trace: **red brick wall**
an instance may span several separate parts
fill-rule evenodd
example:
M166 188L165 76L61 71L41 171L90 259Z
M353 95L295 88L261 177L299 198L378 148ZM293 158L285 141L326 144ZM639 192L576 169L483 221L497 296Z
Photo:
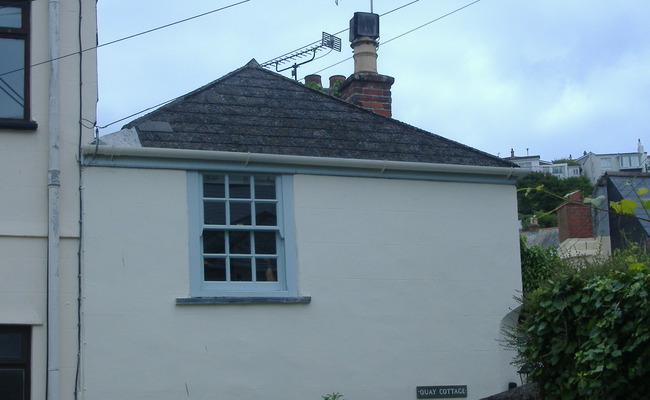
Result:
M593 237L593 231L591 207L582 203L582 194L579 192L573 192L569 197L568 201L561 205L557 212L559 233L559 239L561 243L568 238L588 238Z
M355 74L348 78L340 88L341 98L349 102L386 116L391 117L392 113L391 105L392 101L390 88L395 80L391 77L375 74Z

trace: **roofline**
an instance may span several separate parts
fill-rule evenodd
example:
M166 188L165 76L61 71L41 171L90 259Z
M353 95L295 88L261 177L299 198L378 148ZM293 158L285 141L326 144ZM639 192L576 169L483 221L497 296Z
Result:
M247 164L295 165L299 166L329 168L341 168L378 171L382 173L390 171L397 172L438 173L492 176L499 177L507 180L521 178L528 174L530 170L517 167L504 167L446 164L380 160L321 157L270 154L179 149L135 147L126 147L102 145L84 145L81 150L84 157L83 164L87 166L109 164L97 162L96 156L108 157L111 161L117 157L128 157L158 159L168 159L202 161L216 161Z

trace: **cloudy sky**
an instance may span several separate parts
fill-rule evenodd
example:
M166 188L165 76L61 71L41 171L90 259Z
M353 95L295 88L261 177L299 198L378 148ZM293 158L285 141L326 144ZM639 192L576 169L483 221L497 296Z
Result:
M480 0L449 16L429 23L474 1L470 0L373 0L374 13L383 14L402 6L406 6L381 17L378 73L393 76L393 118L496 155L508 156L512 147L517 155L540 155L546 160L582 155L584 150L598 153L635 152L638 138L650 149L650 0L605 0ZM98 126L103 126L186 93L239 68L253 58L262 63L319 40L323 31L333 34L347 28L354 11L370 11L370 0L323 0L250 0L221 11L98 49L99 83ZM98 2L99 44L105 43L242 1L238 0L104 0ZM325 82L330 75L351 75L353 67L347 32L342 32L342 52L318 52L318 59L299 68L297 77L319 72ZM127 120L102 129L101 134L117 131ZM402 34L428 23L407 35Z

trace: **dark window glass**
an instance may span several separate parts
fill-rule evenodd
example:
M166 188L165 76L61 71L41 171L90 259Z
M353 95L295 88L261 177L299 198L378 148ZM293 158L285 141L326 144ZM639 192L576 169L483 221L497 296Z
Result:
M230 225L251 225L251 202L232 201L230 204Z
M248 231L230 231L229 234L229 246L230 254L251 254L251 244L250 237L251 233Z
M251 198L250 185L250 176L239 176L235 175L229 177L229 198L238 198L249 199Z
M277 220L276 203L255 203L256 225L267 226L277 226Z
M255 199L276 199L275 178L268 176L255 176Z
M0 398L4 400L25 400L25 386L26 384L25 369L7 369L0 367Z
M230 259L231 281L252 281L251 258L234 258L234 257Z
M254 233L255 249L255 254L276 254L276 232L258 232L260 231Z
M0 399L5 400L28 400L30 397L30 378L31 346L31 327L22 325L0 325Z
M226 262L225 258L204 258L204 281L227 281L226 272Z
M221 231L215 231L205 230L203 233L203 249L204 253L209 254L225 254L225 232Z
M226 210L225 212L226 203L223 201L204 201L204 223L208 225L226 225Z
M273 282L277 281L277 259L256 259L256 280L260 282Z
M22 354L22 334L19 332L0 332L0 358L20 358Z
M216 174L203 174L203 230L202 234L203 256L203 275L205 281L277 282L280 238L278 223L278 190L277 177L262 175L255 176Z
M225 198L225 180L223 175L213 175L209 174L204 176L204 182L203 189L205 198L217 198L221 199Z

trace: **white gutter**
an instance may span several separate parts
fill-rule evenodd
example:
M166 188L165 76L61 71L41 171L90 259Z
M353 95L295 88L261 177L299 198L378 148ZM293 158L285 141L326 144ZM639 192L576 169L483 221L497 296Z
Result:
M282 164L338 168L351 168L373 170L377 170L383 173L388 171L435 172L503 176L507 178L516 177L522 177L528 174L530 170L512 167L499 167L464 165L376 160L334 158L305 156L283 155L252 153L195 150L155 148L84 145L82 151L85 158L84 164L92 165L92 156L119 157L157 158L213 161L240 162L246 165L250 163Z
M50 61L49 80L48 142L48 181L47 185L48 195L48 240L47 263L47 395L47 400L58 400L60 391L60 331L59 288L60 253L59 214L59 199L60 177L59 153L59 63L57 59L59 55L59 0L49 0L49 57Z

